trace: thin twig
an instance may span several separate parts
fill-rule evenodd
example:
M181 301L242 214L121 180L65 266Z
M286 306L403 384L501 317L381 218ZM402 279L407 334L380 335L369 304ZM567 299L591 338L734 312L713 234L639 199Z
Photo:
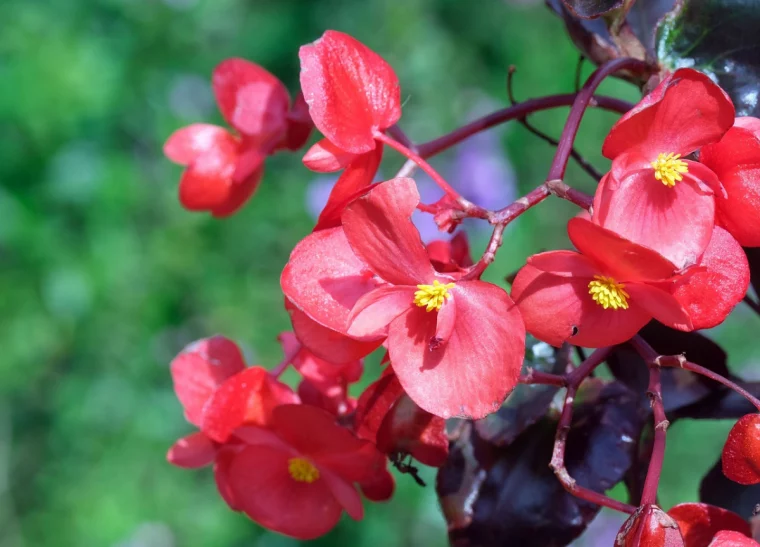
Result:
M665 414L662 396L661 371L659 364L655 363L648 363L650 376L647 394L650 399L654 421L653 445L648 469L641 497L641 504L655 504L657 500L657 493L665 452L666 434L669 423Z
M748 295L745 295L744 299L743 299L746 304L757 314L760 315L760 304L753 299Z

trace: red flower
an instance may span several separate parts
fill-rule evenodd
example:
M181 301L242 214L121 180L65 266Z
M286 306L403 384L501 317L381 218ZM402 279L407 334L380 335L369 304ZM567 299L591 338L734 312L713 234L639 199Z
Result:
M568 341L575 345L587 347L602 347L625 342L654 317L666 325L687 330L692 328L691 318L673 294L674 283L680 280L675 266L656 252L636 244L581 218L572 218L568 224L568 235L580 253L571 251L551 251L532 256L518 273L513 284L512 294L522 314L528 331L537 338L556 346Z
M708 547L760 547L760 543L749 537L739 532L733 531L721 531L717 533Z
M760 414L747 414L739 419L730 431L722 452L722 467L724 475L728 478L740 484L749 485L760 483Z
M700 153L700 161L715 172L726 190L727 196L717 195L717 223L725 228L745 247L760 247L760 119L748 117L741 117L736 119L734 126L724 135L720 142L703 147Z
M641 505L625 522L616 536L614 547L637 547L650 546L673 547L685 547L684 540L681 535L677 522L656 505Z
M301 345L292 332L283 332L278 337L286 355L294 355L292 363L303 377L298 389L299 397L303 403L322 408L337 416L343 416L355 410L356 401L348 397L348 386L360 380L363 370L363 364L361 360L357 359L341 364L336 364L317 357L305 347L297 348Z
M354 484L383 477L385 472L385 458L370 443L358 439L346 429L336 424L333 416L323 410L306 405L281 405L274 410L269 428L247 426L239 429L235 434L244 442L228 451L220 470L227 501L233 509L239 510L264 527L299 539L311 539L323 535L335 526L344 510L354 519L359 520L363 517L362 500Z
M436 240L427 244L427 251L431 262L437 271L442 272L462 272L468 267L473 265L468 240L465 232L459 232L449 241Z
M707 547L715 535L722 530L736 531L745 537L751 535L750 525L741 516L722 508L703 503L685 503L674 506L666 513L678 523L686 547Z
M680 69L667 78L652 92L615 124L604 143L603 154L613 160L612 170L600 183L595 196L593 211L594 222L632 241L657 251L680 268L696 263L708 244L714 223L714 194L722 195L723 190L715 174L703 165L683 158L702 146L718 141L734 122L734 108L726 94L704 74L691 69Z
M206 124L195 124L182 128L171 135L164 146L164 153L170 160L187 167L180 180L179 196L182 206L191 211L209 211L216 217L229 216L238 210L256 190L263 174L264 159L280 148L296 149L305 143L312 127L302 98L298 98L289 112L289 94L279 80L260 66L241 59L228 59L217 65L213 75L213 87L221 113L237 135L217 126Z

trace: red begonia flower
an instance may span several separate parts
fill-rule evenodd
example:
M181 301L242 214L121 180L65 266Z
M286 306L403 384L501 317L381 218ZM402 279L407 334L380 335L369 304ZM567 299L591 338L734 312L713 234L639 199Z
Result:
M278 338L286 355L293 355L292 362L303 378L298 388L299 397L303 403L322 408L337 416L343 416L354 410L355 401L348 397L348 386L360 380L363 372L363 363L359 358L342 364L336 364L315 356L311 351L301 345L294 334L290 332L282 332Z
M314 124L334 145L349 153L360 154L373 150L376 145L373 135L375 131L387 129L399 120L401 113L400 89L397 76L389 64L377 54L352 37L340 32L328 30L316 42L301 47L299 54L301 65L300 83Z
M691 318L693 330L711 328L723 322L731 311L745 296L750 282L750 271L746 255L742 248L729 232L716 225L709 243L700 262L701 270L696 272L676 288L673 294L686 310Z
M705 75L692 69L678 69L615 124L604 143L603 154L613 160L612 169L599 185L594 199L593 220L600 225L630 240L658 251L681 269L697 262L709 241L714 221L714 194L722 195L723 189L714 173L699 163L681 159L702 146L718 141L733 123L734 107L725 92Z
M342 217L343 227L348 243L375 275L380 286L360 297L354 305L347 322L349 336L361 337L388 336L387 343L391 364L407 394L424 410L445 418L456 415L480 418L495 410L516 384L523 358L524 346L524 327L518 311L505 291L489 283L470 280L456 280L451 275L435 273L411 216L419 202L419 195L412 179L399 178L379 184L348 206Z
M739 484L748 485L760 483L760 414L747 414L739 419L730 431L722 452L722 467L724 475Z
M370 443L358 439L346 429L336 424L333 416L323 410L306 405L281 405L273 411L271 423L268 429L246 426L236 433L244 442L241 448L232 454L223 472L223 486L228 489L232 508L242 511L252 519L266 528L300 539L311 539L323 535L335 526L344 510L355 520L363 518L363 509L360 495L355 484L376 477L385 468L385 459Z
M170 368L176 394L183 407L187 421L197 426L201 424L203 408L214 392L221 384L231 377L245 369L245 363L239 347L232 341L222 336L214 336L209 338L202 339L187 345L171 363Z
M398 453L410 455L423 464L438 467L444 464L448 455L448 438L445 432L445 420L421 409L405 393L394 373L389 370L379 380L368 386L359 398L355 416L355 427L358 436L376 444L380 451L390 455Z
M473 265L468 240L465 232L459 232L449 241L436 240L429 243L426 246L429 258L435 269L440 272L460 272Z
M739 532L733 531L721 531L717 533L708 547L760 547L760 543L749 537Z
M757 118L741 117L736 119L734 126L724 135L720 142L703 147L700 152L700 161L715 172L726 190L726 196L716 195L716 222L724 227L745 247L760 247L760 122Z
M686 547L707 547L715 535L722 530L729 530L738 532L746 536L751 535L750 524L740 516L732 512L722 508L704 503L685 503L674 506L666 513L676 520L680 530Z
M686 547L678 525L675 520L656 505L642 505L627 519L616 536L615 547L642 547L647 546L670 547Z
M622 343L629 339L653 317L666 325L687 330L692 328L691 320L686 311L672 293L679 278L674 265L654 251L636 244L581 218L572 218L568 224L568 235L579 252L567 251L551 251L532 256L518 273L512 286L512 296L518 305L528 331L537 338L558 347L566 341L584 347L601 347Z

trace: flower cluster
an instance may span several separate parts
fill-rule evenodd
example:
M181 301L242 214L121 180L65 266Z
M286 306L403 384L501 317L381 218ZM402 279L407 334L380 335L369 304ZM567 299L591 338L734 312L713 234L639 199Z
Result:
M478 419L496 411L521 379L526 332L549 344L601 348L625 343L653 319L682 332L710 328L722 322L746 293L751 277L743 246L760 246L760 119L736 118L730 98L704 74L690 68L672 72L613 126L602 148L612 167L600 180L590 208L568 222L567 233L576 250L549 251L531 256L513 280L511 292L480 278L499 248L506 224L547 195L550 182L501 211L488 211L464 199L442 179L396 126L402 111L398 78L385 60L350 36L329 30L317 42L301 47L301 92L292 106L283 84L259 66L236 58L222 62L214 72L213 84L220 110L235 132L200 123L177 131L164 146L168 158L187 166L179 185L182 206L223 216L233 213L250 197L261 179L265 157L284 148L294 150L305 144L313 124L324 136L306 152L302 163L318 173L343 170L313 230L294 247L280 280L293 330L280 336L286 359L271 373L258 366L246 367L236 344L218 336L189 345L172 363L173 382L188 421L200 430L178 441L169 451L169 461L183 468L213 464L219 491L228 505L268 528L299 538L313 538L330 531L344 511L357 520L363 515L360 491L372 501L389 499L394 483L386 465L408 455L421 463L437 467L445 464L449 450L444 419L455 417ZM483 219L494 226L494 235L481 259L473 262L464 234L425 246L410 217L417 209L434 215L441 228L452 232L466 216ZM372 185L386 146L392 148L427 172L446 194L437 204L422 204L414 179L403 175ZM755 415L728 442L727 474L740 482L759 482ZM644 503L621 532L620 545L635 545L650 522L676 522L700 511L665 515L658 507ZM385 353L383 374L354 399L348 389L362 378L362 359L382 346ZM277 379L283 368L292 365L302 377L296 393Z

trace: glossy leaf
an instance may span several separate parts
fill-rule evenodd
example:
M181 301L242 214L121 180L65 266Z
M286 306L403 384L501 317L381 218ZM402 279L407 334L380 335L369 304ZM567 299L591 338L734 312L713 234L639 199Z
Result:
M589 19L599 17L615 9L620 7L624 4L624 0L562 0L565 5L575 16Z

